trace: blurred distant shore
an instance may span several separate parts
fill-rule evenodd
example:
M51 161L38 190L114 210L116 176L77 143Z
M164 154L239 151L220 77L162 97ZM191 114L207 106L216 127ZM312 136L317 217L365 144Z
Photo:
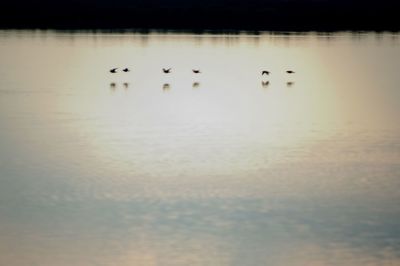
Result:
M164 1L133 1L121 0L116 2L94 1L95 0L81 2L74 0L67 2L53 2L46 0L39 3L30 2L23 2L2 4L2 16L0 16L0 28L7 29L137 29L161 29L201 31L205 30L304 31L340 31L344 30L367 31L400 31L400 25L398 17L400 6L398 2L347 1L311 0L302 1L286 0L275 1L269 0L264 1L258 0L243 2L235 0L231 1L207 2L197 3L178 0L172 1L168 4Z

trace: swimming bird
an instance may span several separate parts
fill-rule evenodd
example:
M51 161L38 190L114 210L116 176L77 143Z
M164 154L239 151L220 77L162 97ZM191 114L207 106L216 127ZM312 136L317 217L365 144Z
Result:
M286 71L286 73L291 74L295 73L295 72L291 70L287 70L289 71Z
M115 71L119 68L114 68L109 71L112 73L116 73L118 71Z
M164 73L170 73L171 69L172 68L166 69L164 68L162 69Z
M123 70L124 72L128 72L131 71L127 68L124 68Z
M201 73L199 69L192 69L193 73L197 74L200 73Z
M262 75L266 74L267 75L271 74L270 73L269 71L264 70L263 72L262 70Z

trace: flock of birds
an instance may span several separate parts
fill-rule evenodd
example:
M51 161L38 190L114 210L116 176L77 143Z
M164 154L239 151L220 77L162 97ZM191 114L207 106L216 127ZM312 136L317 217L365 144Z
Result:
M169 69L163 68L162 67L162 71L167 74L170 73L171 73L172 68L167 68ZM198 74L202 72L198 69L192 69L192 72L196 74ZM117 73L117 69L119 68L113 68L109 71L112 73ZM130 69L129 68L125 68L121 70L124 72L130 72Z
M262 71L262 75L267 74L265 75L269 75L271 72L264 70ZM291 70L287 70L286 73L290 74L294 74L295 72Z
M170 73L172 68L162 68L162 71L167 74ZM192 69L192 72L196 74L198 74L202 72L198 69ZM264 70L261 73L261 75L269 75L271 72ZM112 73L117 73L117 69L119 68L113 68L109 71ZM121 70L124 72L130 72L130 70L129 68L125 68ZM291 70L287 70L286 73L289 74L294 74L295 72Z
M263 88L267 88L269 85L269 81L267 80L262 80L261 84ZM162 68L162 72L166 74L172 73L171 72L172 68ZM262 70L261 72L261 76L267 75L267 76L271 74L271 72L266 70ZM163 90L169 90L171 86L167 83L163 85ZM117 73L119 68L113 68L108 71L111 73ZM200 69L192 69L193 74L197 74L201 73ZM289 81L285 84L289 87L293 86L294 82L293 81ZM196 88L200 86L200 82L197 82L193 83L193 88ZM287 75L288 74L294 74L295 72L296 71L290 70L286 70ZM126 67L121 70L124 72L130 72L129 68ZM115 88L117 84L113 83L112 82L111 87L111 88ZM128 89L129 83L124 83L125 90L127 87Z

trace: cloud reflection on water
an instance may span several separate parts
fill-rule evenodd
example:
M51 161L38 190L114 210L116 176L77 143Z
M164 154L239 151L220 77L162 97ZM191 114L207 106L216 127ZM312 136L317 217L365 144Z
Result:
M291 34L231 35L66 33L2 32L0 38L1 65L0 136L0 264L15 265L155 265L261 265L394 265L399 263L399 163L398 84L398 44L388 34L377 40L371 33L355 38L347 33L324 36L316 34ZM130 74L112 75L106 71L113 66L134 66ZM194 64L204 71L195 81L191 70ZM272 70L267 82L262 80L259 69ZM290 81L284 71L288 68L300 70ZM167 64L175 70L167 76L159 70ZM286 82L296 82L292 90Z

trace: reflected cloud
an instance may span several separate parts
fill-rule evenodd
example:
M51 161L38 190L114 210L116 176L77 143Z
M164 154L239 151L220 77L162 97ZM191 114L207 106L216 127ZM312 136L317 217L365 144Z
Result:
M74 34L74 45L56 33L47 38L39 41L31 37L0 37L2 65L0 85L13 93L3 93L0 98L2 134L0 140L0 203L0 265L50 265L55 263L69 265L263 265L399 265L400 251L398 192L399 128L396 122L400 111L397 101L399 79L394 70L399 68L398 47L384 38L380 46L368 39L356 43L347 37L334 38L327 50L326 37L292 35L289 43L280 35L240 36L236 37L213 35L200 36L177 34L148 36L148 47L141 47L146 38L132 34ZM114 65L127 66L131 60L138 64L133 81L129 74L95 75ZM162 62L171 62L176 70L169 76L160 71ZM192 75L193 62L197 62L208 74L200 76ZM272 76L260 77L259 69L269 61ZM307 74L289 77L285 73L286 65ZM42 60L46 70L35 68L37 60ZM135 89L134 93L119 91L129 87ZM296 89L285 89L296 81ZM56 64L64 53L63 65ZM338 54L350 58L345 63ZM376 84L388 82L378 90ZM381 69L383 75L371 75ZM259 49L252 44L259 39ZM365 42L365 49L356 49ZM374 55L368 62L367 53ZM201 85L201 90L190 90ZM83 86L93 91L79 89Z

